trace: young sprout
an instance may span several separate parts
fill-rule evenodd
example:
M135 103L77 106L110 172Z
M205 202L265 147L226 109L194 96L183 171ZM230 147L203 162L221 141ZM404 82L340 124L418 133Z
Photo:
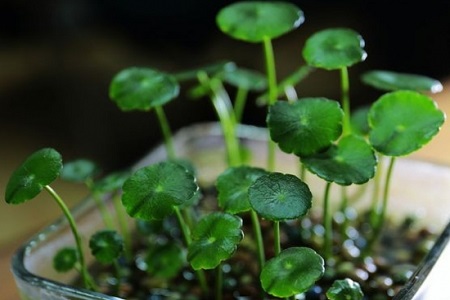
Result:
M220 30L229 36L235 39L251 43L262 43L264 47L264 52L266 68L266 73L269 90L268 104L271 105L275 103L277 99L277 81L274 54L272 44L272 40L286 34L299 27L304 22L304 16L302 11L295 5L291 3L281 1L277 2L247 1L243 1L228 5L220 10L216 17L216 22ZM268 170L273 171L275 167L275 144L269 141L268 152Z
M123 70L113 77L109 90L109 95L112 101L114 101L122 111L133 111L131 110L147 111L154 109L158 118L161 128L166 146L167 154L170 159L174 159L176 155L174 149L170 127L163 109L163 105L175 99L179 94L179 87L178 83L173 76L154 69L146 68L141 68L132 67Z
M263 289L268 293L276 297L285 298L306 292L311 286L323 276L325 270L323 258L310 248L302 247L292 247L282 251L279 255L267 261L260 275L260 278Z
M57 252L57 253L53 258L53 268L58 272L64 273L76 268L78 261L77 249L72 247L65 247L61 249Z
M362 300L364 295L358 283L348 278L334 281L331 287L326 292L327 299L332 300Z
M43 148L30 155L13 173L10 178L6 187L5 196L5 201L9 204L20 204L36 197L42 190L46 190L56 202L61 209L68 222L76 244L77 258L80 265L80 271L85 288L93 288L94 286L90 278L82 249L82 241L75 221L68 207L62 199L49 185L58 178L63 167L62 158L58 151L52 148Z

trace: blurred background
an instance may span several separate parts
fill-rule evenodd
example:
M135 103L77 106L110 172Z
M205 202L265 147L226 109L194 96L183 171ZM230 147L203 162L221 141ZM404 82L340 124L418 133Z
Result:
M35 2L24 0L2 0L0 6L0 190L2 196L8 177L27 155L42 147L53 147L60 151L66 161L82 157L95 160L107 171L120 169L133 163L161 140L160 131L153 113L121 112L108 97L108 87L113 76L123 68L134 66L153 67L170 73L223 60L232 60L242 67L264 70L261 46L232 40L220 33L215 24L215 15L220 8L233 1L185 0L148 1L142 0L50 0ZM427 75L447 83L450 73L450 1L406 2L402 5L386 1L335 1L299 0L294 2L304 11L306 21L299 29L274 41L275 53L279 69L278 77L283 78L303 63L301 52L305 39L315 31L333 26L349 27L359 32L366 41L367 61L350 69L352 102L355 107L374 101L378 94L358 81L360 72L374 68ZM46 196L40 203L27 203L20 207L9 206L0 201L0 254L6 255L29 234L39 229L60 214L57 207ZM173 131L194 122L214 120L215 115L208 101L190 101L185 95L187 88L182 86L181 97L165 107ZM303 96L325 96L339 100L338 74L317 71L301 85L299 94ZM71 205L87 194L84 188L57 182L62 194ZM263 125L265 109L251 103L243 116L246 123ZM0 276L10 276L1 271Z

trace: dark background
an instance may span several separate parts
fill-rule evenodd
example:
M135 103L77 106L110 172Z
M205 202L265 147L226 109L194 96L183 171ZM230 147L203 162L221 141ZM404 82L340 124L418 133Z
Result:
M121 69L132 66L154 67L168 72L177 71L226 59L234 60L240 66L263 70L261 46L235 41L221 34L215 24L215 16L218 10L231 1L203 0L126 1L112 0L50 0L46 1L4 0L0 3L0 138L5 161L20 158L7 156L24 152L30 153L39 147L50 146L59 150L66 159L85 157L96 160L107 170L125 167L132 163L160 141L161 136L154 113L120 112L107 96L110 79ZM305 39L313 32L332 26L349 27L359 32L365 40L368 57L365 62L350 69L352 102L355 107L375 100L376 92L358 82L359 73L374 68L423 74L440 80L450 75L450 1L397 1L395 5L389 2L377 1L294 1L305 13L305 23L297 30L273 42L279 68L278 77L282 78L302 63L301 51ZM213 120L216 116L207 100L194 102L184 98L185 86L180 98L165 108L174 131L192 122ZM317 71L298 88L301 96L324 96L339 99L338 74ZM246 111L245 122L258 125L264 124L264 109L251 104Z

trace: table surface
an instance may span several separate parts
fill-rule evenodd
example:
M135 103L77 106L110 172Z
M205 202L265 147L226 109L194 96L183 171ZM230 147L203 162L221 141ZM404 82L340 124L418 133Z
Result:
M43 226L42 225L42 220L39 225L29 221L28 227L21 231L20 234L16 235L13 240L4 245L0 245L0 283L1 299L10 300L20 299L16 289L13 277L10 271L10 260L13 253L18 246L28 237L37 231L37 226ZM450 124L447 122L443 127L439 135L423 148L411 156L416 158L425 159L435 162L450 165ZM444 82L444 86L449 87L443 92L433 96L433 97L437 102L439 107L446 112L447 115L450 115L450 79Z

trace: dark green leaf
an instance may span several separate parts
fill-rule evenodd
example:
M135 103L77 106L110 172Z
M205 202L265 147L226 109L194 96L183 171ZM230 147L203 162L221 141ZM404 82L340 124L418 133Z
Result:
M93 178L99 170L98 166L94 162L90 160L84 159L78 159L64 164L60 175L63 180L74 182L84 182L88 180Z
M265 170L258 168L246 166L242 166L238 167L233 167L228 169L217 177L216 185L218 193L218 198L219 206L226 212L233 214L249 211L251 208L248 198L248 189L259 177L267 173Z
M331 100L324 98L304 98L295 102L289 103L285 101L279 101L270 107L267 120L268 126L270 131L271 139L276 142L283 151L287 153L293 153L299 156L310 155L327 148L342 134L342 124L343 112L337 101Z
M134 110L147 111L157 106L161 106L177 97L179 93L179 85L173 77L165 73L153 69L132 67L121 71L114 77L110 85L109 94L111 100L115 102L122 111L129 111Z
M400 156L408 154L417 150L427 143L437 134L445 120L445 114L437 108L436 103L429 97L417 92L411 91L394 91L381 96L373 105L369 113L369 124L371 128L369 136L370 142L377 151L388 156Z
M364 41L358 33L350 29L344 28L333 28L320 31L311 36L306 42L303 51L303 57L308 64L315 67L329 70L333 70L351 66L359 62L364 61L367 55L363 48L364 46Z
M123 186L123 191L122 202L126 210L130 216L146 220L161 219L172 213L174 206L183 204L190 200L197 191L198 187L194 176L181 165L171 162L166 161L160 163L145 167L138 170L129 178L126 181Z
M185 257L181 248L175 243L169 243L162 245L157 245L150 249L146 256L145 260L146 266L146 270L150 275L158 278L169 279L175 277L180 271L184 265L185 261Z
M193 268L196 270L201 269L212 269L218 266L223 261L229 258L236 251L238 243L242 240L243 236L242 228L242 220L238 217L230 214L219 212L213 212L200 220L192 232L192 242L189 246L188 251L188 260Z
M103 230L94 234L91 238L89 242L89 246L91 250L92 255L101 263L106 264L110 264L114 262L123 252L124 244L122 237L114 230Z
M347 278L342 280L336 280L328 290L326 293L327 298L331 300L359 300L363 299L363 293L360 287L359 283Z
M324 262L323 258L310 248L300 247L293 247L282 251L279 255L267 261L262 270L260 277L263 289L268 293L276 297L285 298L290 297L305 292L318 280L324 275Z
M67 247L59 250L56 254L53 259L53 265L54 269L58 272L67 272L73 269L77 263L78 261L78 257L77 252L75 248Z
M415 74L401 73L390 71L378 70L375 70L364 73L361 78L363 82L375 88L386 91L403 90L411 90L425 92L429 92L434 93L441 92L443 88L442 84L437 80L432 78L420 75Z
M277 173L272 173L259 177L249 189L249 200L250 204L255 211L264 218L275 221L280 221L297 218L306 214L311 207L312 195L307 185L294 175Z
M223 32L236 39L254 43L262 42L265 38L273 39L285 34L300 26L304 20L303 12L298 7L291 3L279 1L275 2L249 1L243 1L231 4L221 10L218 14L216 20L218 26Z
M20 204L37 196L47 184L48 185L58 178L59 175L63 166L61 155L55 150L51 148L44 148L33 153L13 172L6 187L5 196L5 201L10 204Z
M341 185L360 184L365 183L374 176L377 160L373 150L369 144L361 137L354 135L344 136L339 142L338 145L334 145L325 152L302 158L302 162L308 170L327 181L336 183Z

